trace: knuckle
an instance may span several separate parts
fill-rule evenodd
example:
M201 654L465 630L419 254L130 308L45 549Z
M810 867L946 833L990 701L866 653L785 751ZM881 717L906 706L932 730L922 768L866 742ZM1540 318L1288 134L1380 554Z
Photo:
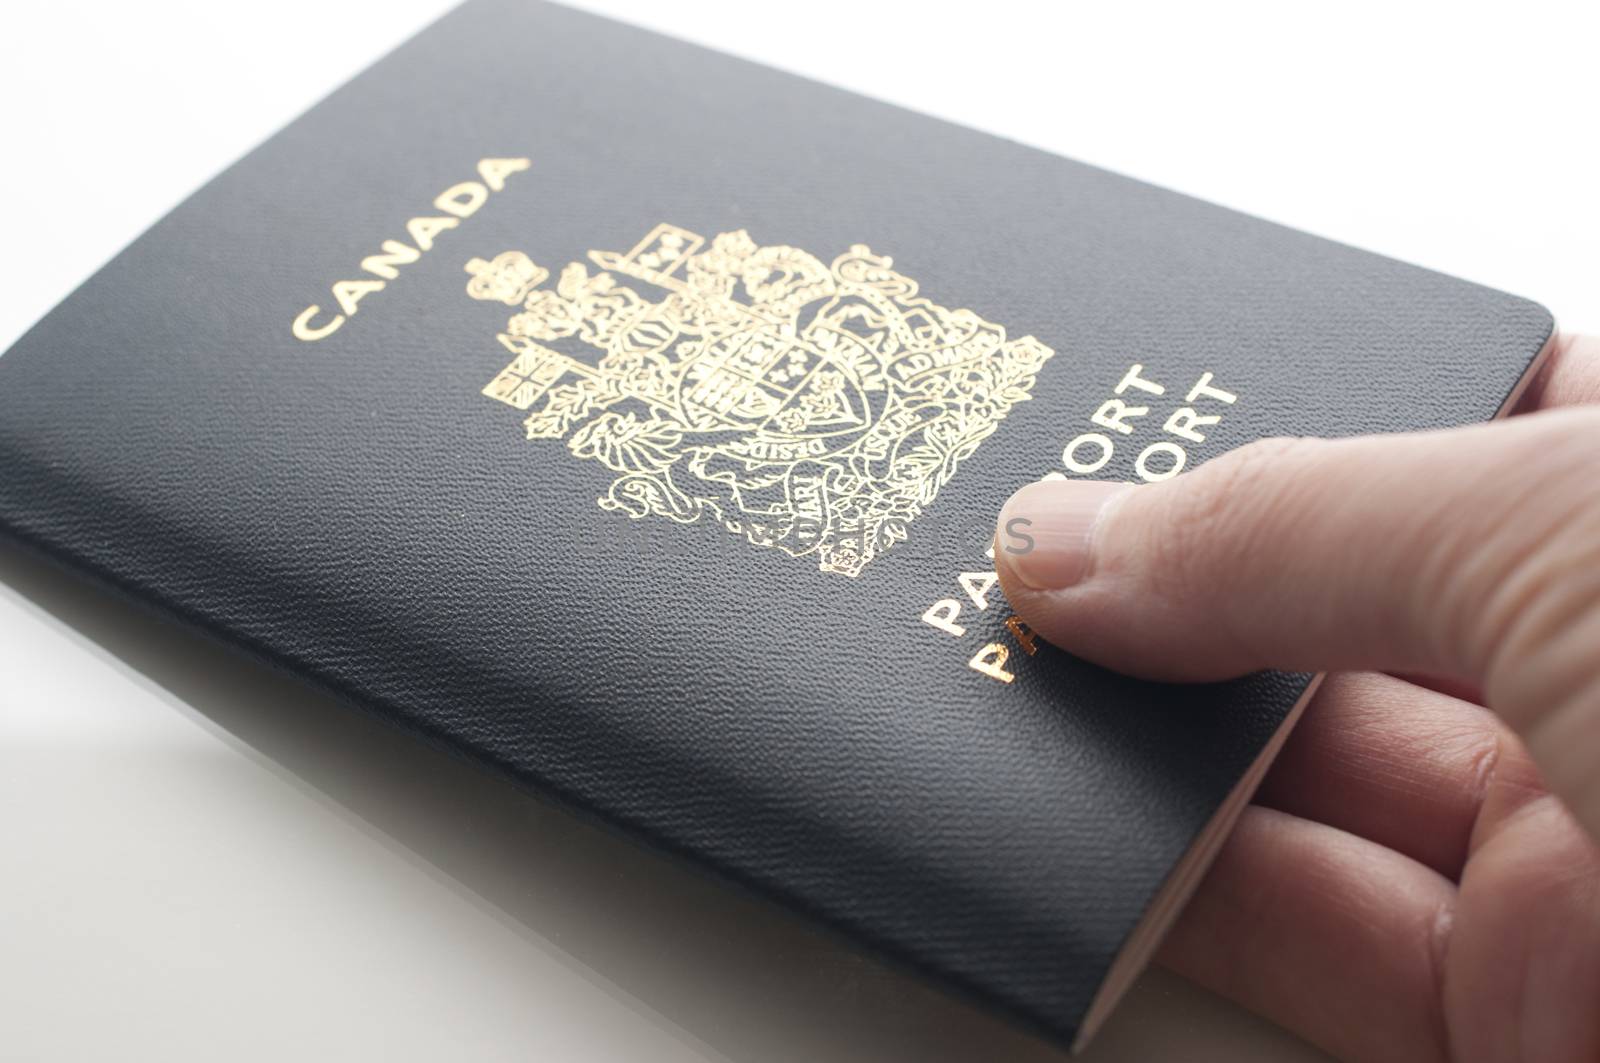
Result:
M1520 471L1521 483L1504 491L1491 530L1477 547L1467 592L1477 605L1465 645L1483 672L1486 689L1506 696L1508 717L1538 717L1570 697L1575 689L1600 678L1592 646L1600 635L1600 483L1592 473L1592 455L1600 437L1600 410L1587 417L1560 416L1547 422L1554 431L1529 438L1545 445L1531 449L1506 472Z
M1220 504L1229 498L1242 499L1274 493L1294 477L1283 475L1287 467L1301 468L1313 460L1315 454L1328 445L1326 441L1299 437L1272 437L1255 441L1226 453L1196 470L1195 477Z
M1509 557L1501 562L1480 617L1477 658L1484 663L1485 685L1496 706L1519 731L1531 727L1600 684L1600 668L1591 649L1600 635L1600 496L1598 492L1589 501L1543 524L1536 540L1508 550Z
M1215 579L1225 578L1257 552L1262 540L1277 534L1294 504L1294 486L1301 478L1294 470L1303 467L1322 442L1314 440L1284 437L1259 440L1220 456L1177 480L1165 533L1158 537L1158 558L1163 570L1182 592L1202 594Z

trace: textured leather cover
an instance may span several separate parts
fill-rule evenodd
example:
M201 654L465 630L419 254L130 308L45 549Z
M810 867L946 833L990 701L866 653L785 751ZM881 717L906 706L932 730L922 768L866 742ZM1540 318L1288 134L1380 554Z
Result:
M1015 487L1062 466L1062 449L1092 431L1116 445L1100 476L1135 477L1144 447L1172 440L1191 465L1255 437L1423 429L1492 417L1548 337L1552 319L1535 304L1286 229L1027 148L559 7L472 0L342 89L166 216L0 358L0 524L7 534L661 848L688 857L1051 1034L1070 1040L1109 964L1172 867L1296 702L1307 677L1268 674L1204 688L1136 683L1018 641L984 555L993 515ZM832 349L812 333L787 380L754 348L716 340L714 287L728 282L739 327L782 347L786 293L851 292L839 320L867 337ZM388 241L433 243L377 289L344 290L356 311L320 340L297 339L292 321L325 328L339 308L334 282L376 278L360 264ZM1090 422L1133 364L1166 387L1129 436ZM583 320L592 332L671 290L680 302L606 357L561 330ZM1161 427L1204 373L1236 400L1195 409L1221 415L1197 443ZM587 366L517 392L502 331L532 362L562 351ZM671 266L673 245L711 257L655 286L637 278ZM1009 684L968 665L990 643L1008 648ZM829 437L816 424L884 423L890 394L910 420ZM523 425L553 397L588 410L575 418ZM688 233L648 248L622 258L662 222ZM529 168L485 177L478 160L524 158ZM796 384L821 356L856 368ZM922 618L948 598L959 636ZM636 303L594 282L606 262ZM451 218L418 241L411 217ZM977 316L913 311L916 297ZM1177 459L1159 448L1144 466L1153 475ZM745 388L731 413L712 391ZM791 429L799 451L770 442Z

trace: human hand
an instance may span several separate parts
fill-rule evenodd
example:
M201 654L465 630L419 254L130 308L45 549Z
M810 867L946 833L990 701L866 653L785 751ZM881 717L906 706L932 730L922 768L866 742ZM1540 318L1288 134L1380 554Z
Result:
M1005 505L997 533L997 566L1009 602L1040 635L1075 654L1121 671L1164 680L1209 681L1265 668L1331 672L1162 950L1165 964L1274 1019L1345 1060L1600 1061L1600 568L1600 340L1564 339L1509 421L1442 432L1342 440L1270 440L1239 449L1173 480L1139 487L1059 480L1027 485Z

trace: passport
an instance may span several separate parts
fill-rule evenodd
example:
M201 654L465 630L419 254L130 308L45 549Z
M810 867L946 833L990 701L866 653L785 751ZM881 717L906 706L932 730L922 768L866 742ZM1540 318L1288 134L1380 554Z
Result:
M0 357L0 532L116 590L818 924L1060 1043L1082 1044L1153 950L1308 698L1316 677L1268 672L1206 686L1159 685L1112 675L1044 644L1008 608L993 572L992 519L1014 489L1041 476L1161 481L1260 436L1424 430L1491 418L1507 407L1553 332L1551 315L1534 303L1333 243L986 135L558 6L471 0L328 98L158 222Z

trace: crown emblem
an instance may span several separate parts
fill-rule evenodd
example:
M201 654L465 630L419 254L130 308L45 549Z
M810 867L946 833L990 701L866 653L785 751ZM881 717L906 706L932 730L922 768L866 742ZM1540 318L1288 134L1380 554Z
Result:
M522 424L530 441L563 439L574 456L599 462L616 475L598 505L633 517L715 522L754 545L814 560L822 571L857 577L868 563L908 535L908 527L1015 404L1027 400L1038 370L1054 352L1030 335L1008 340L1004 328L965 309L948 309L918 295L918 284L861 244L827 263L793 246L758 246L743 229L711 239L663 223L629 252L590 251L588 265L570 262L550 290L547 271L518 250L467 263L469 296L519 307L497 338L515 356L482 393L527 414ZM657 290L653 299L625 278Z

